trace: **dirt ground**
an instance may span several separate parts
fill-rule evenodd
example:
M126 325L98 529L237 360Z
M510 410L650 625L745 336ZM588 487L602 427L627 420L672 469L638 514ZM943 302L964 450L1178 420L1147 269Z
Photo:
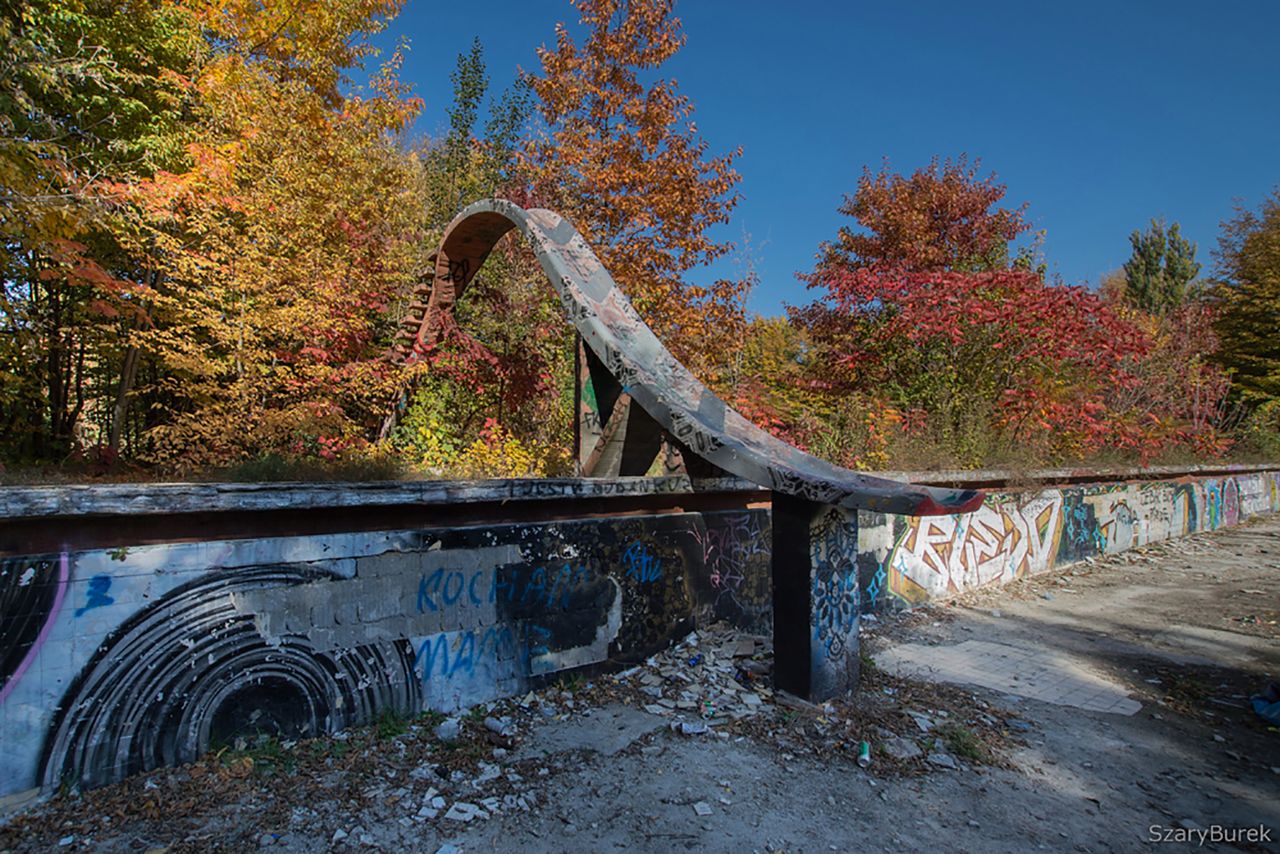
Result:
M1133 851L1169 838L1169 850L1280 851L1280 732L1262 725L1247 698L1280 677L1280 516L1236 528L1101 559L905 614L866 621L863 688L850 699L816 708L768 692L768 641L711 631L633 671L565 683L461 718L456 741L437 738L438 716L385 721L342 738L242 744L184 768L163 770L90 793L60 797L11 817L0 828L0 851L239 851L260 847L311 852L334 850L426 851L837 851L842 850ZM900 662L974 642L1014 661L1030 650L1131 708L1124 695L1142 704L1134 714L1094 711L1041 699L1044 679L1015 671L1003 689L941 682L948 674L905 670ZM1214 832L1238 835L1251 827L1264 841L1214 842ZM871 765L864 769L855 761L860 741L871 743Z

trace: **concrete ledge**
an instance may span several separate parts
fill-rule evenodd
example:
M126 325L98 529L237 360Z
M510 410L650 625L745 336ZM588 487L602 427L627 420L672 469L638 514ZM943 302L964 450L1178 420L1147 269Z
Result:
M885 479L931 485L973 488L1005 488L1010 491L1031 486L1076 485L1089 483L1151 481L1199 477L1215 477L1280 471L1280 462L1241 464L1213 464L1173 466L1079 468L1044 469L1021 472L1005 469L914 471L889 471L868 473Z
M363 482L177 483L87 484L36 486L0 486L0 520L77 516L108 516L462 504L592 498L693 495L711 492L756 494L765 501L769 491L741 478L699 478L672 477L548 478ZM1019 491L1032 486L1145 481L1280 472L1280 462L1230 465L1161 466L1143 468L1051 469L1021 472L1007 470L893 471L867 472L875 477L920 484Z
M467 481L418 481L297 483L158 483L0 487L0 519L11 519L65 516L163 514L449 504L687 494L707 492L751 492L767 496L768 491L740 478L694 479L682 477L627 477L607 479L561 478L502 479Z

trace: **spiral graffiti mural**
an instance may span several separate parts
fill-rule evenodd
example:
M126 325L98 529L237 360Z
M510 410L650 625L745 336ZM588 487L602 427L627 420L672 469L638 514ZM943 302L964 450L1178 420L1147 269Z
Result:
M371 720L383 711L407 712L417 706L417 682L412 675L412 654L406 642L361 645L335 654L319 653L305 637L293 635L269 642L255 628L252 617L239 613L233 598L256 588L299 584L324 577L311 568L282 566L253 568L203 578L180 587L126 622L109 637L69 691L57 715L44 754L42 780L47 788L72 782L89 788L161 766L193 761L213 744L226 743L237 734L259 733L286 738L313 736Z

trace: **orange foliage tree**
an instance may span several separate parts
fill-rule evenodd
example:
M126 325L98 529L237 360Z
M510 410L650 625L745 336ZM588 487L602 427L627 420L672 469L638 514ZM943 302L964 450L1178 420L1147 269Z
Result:
M1026 205L1013 209L994 207L1006 195L1006 187L996 182L994 174L981 178L978 163L970 164L963 154L958 159L941 162L935 157L928 166L907 177L890 171L886 163L877 174L865 167L854 194L846 196L838 212L855 219L861 228L840 227L834 242L823 245L823 266L844 268L877 267L908 271L989 271L1009 266L1009 244L1030 227L1023 218Z
M686 272L725 254L730 247L709 237L708 229L727 220L738 199L734 189L740 178L731 165L740 151L712 157L692 121L693 105L672 79L642 80L672 57L686 43L679 19L672 16L672 0L575 0L587 36L578 45L564 25L557 26L555 47L540 49L541 73L530 78L546 133L529 144L524 159L536 199L559 210L585 235L641 314L677 355L704 372L712 371L728 340L735 340L742 330L746 282L719 281L707 288L686 282Z
M192 69L200 62L205 49L197 23L187 11L161 0L122 4L105 0L28 0L0 15L0 461L60 462L103 440L112 417L110 402L123 369L121 340L136 318L127 299L146 272L119 250L115 233L123 226L103 194L113 183L144 178L181 160Z

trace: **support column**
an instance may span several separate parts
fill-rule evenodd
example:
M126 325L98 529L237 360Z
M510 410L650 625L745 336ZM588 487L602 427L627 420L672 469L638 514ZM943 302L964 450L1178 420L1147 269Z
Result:
M775 687L816 703L851 691L858 683L860 659L858 634L860 597L857 568L857 511L772 492L773 549L772 564Z

